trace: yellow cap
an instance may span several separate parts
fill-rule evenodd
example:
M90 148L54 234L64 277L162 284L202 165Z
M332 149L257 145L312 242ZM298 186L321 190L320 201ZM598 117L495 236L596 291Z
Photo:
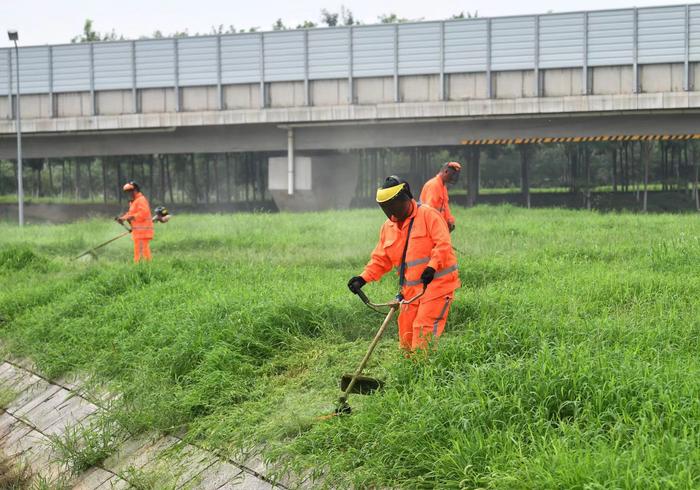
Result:
M123 190L124 192L131 191L135 189L134 185L132 183L128 183L123 186Z
M451 168L457 171L460 171L461 169L461 164L457 162L449 162L445 164L446 167Z
M386 202L392 199L398 195L401 190L405 187L405 183L401 183L395 186L387 188L381 188L377 190L376 198L376 202L381 203Z

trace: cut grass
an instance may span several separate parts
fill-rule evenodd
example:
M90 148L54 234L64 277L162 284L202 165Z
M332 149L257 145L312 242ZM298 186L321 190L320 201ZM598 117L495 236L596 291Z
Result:
M17 394L14 390L6 387L0 386L0 409L4 409L16 398Z
M117 450L119 446L125 439L125 435L123 429L106 415L102 414L92 419L92 424L85 426L80 425L69 427L61 434L49 436L52 452L52 457L54 461L60 464L72 475L78 475L90 468L99 464Z
M167 468L142 469L131 466L118 475L129 483L129 488L136 490L174 490L178 488L177 483L177 477Z
M495 488L696 487L700 484L700 329L699 222L691 215L597 214L579 211L482 207L458 211L454 244L465 253L459 257L461 282L439 350L427 359L405 360L397 350L395 331L382 342L370 363L369 373L387 380L384 393L350 399L354 415L323 422L316 418L333 410L340 374L353 370L382 319L347 291L346 280L360 271L376 241L383 215L377 210L289 215L179 216L156 230L153 264L130 265L130 241L105 248L99 262L79 264L69 258L120 231L112 223L93 221L61 226L28 226L22 231L0 224L0 294L0 337L13 355L30 356L49 377L75 371L89 374L122 394L112 416L132 433L153 429L177 433L230 457L263 448L264 456L276 462L279 470L314 471L338 487L491 487ZM388 276L382 283L365 287L370 297L383 300L393 297L396 279Z
M29 490L33 477L27 465L8 460L1 452L0 454L0 489L7 490Z

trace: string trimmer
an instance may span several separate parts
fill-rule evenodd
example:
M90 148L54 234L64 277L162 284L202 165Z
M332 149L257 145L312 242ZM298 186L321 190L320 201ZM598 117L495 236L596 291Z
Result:
M89 255L97 259L96 249L97 250L125 236L129 235L132 231L131 227L126 225L123 221L119 223L126 229L126 231L108 240L93 247L74 258L76 260L84 256ZM162 206L155 208L155 214L152 218L153 222L167 223L171 216L166 208Z
M341 393L334 415L351 414L351 408L347 401L350 394L369 394L383 387L383 383L381 380L361 375L370 357L388 325L396 312L402 304L411 304L425 294L425 286L422 291L409 300L405 300L400 296L390 302L378 304L371 302L365 294L360 289L357 294L366 305L377 312L383 313L382 308L388 307L389 311L371 343L364 357L353 374L344 374L340 380Z

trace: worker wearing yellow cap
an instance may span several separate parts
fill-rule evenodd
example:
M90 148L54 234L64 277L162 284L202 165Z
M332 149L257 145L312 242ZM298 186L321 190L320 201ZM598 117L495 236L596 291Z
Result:
M368 282L377 281L395 266L399 277L400 296L411 299L425 289L425 293L418 301L401 305L398 319L400 347L408 351L425 347L431 338L435 339L442 334L455 290L460 284L457 269L457 260L452 249L450 235L445 222L436 210L428 206L422 206L414 200L407 182L396 176L389 176L377 193L376 200L388 218L381 228L379 241L361 275L351 278L347 286L355 295Z
M130 202L128 211L123 215L114 219L121 224L128 222L131 226L131 233L134 244L134 262L139 262L142 258L148 261L151 260L150 242L153 238L154 234L153 222L151 214L150 206L145 196L140 191L138 184L133 181L129 181L123 187L123 191L129 195Z
M449 199L447 187L448 184L454 184L458 181L461 168L460 162L448 162L443 165L439 173L424 184L420 197L421 203L426 204L435 209L442 215L446 222L451 233L455 228L455 220L449 209Z

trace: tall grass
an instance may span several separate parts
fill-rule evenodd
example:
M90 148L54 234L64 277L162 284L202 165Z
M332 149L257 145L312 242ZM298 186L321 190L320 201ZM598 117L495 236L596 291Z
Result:
M294 215L179 216L156 230L153 264L130 265L130 241L114 242L95 263L75 263L69 257L119 231L116 225L94 221L62 226L28 227L22 231L0 224L0 333L7 350L32 357L50 377L73 371L88 373L122 393L113 415L129 430L185 431L192 440L228 455L261 449L266 457L301 472L315 471L334 486L549 488L588 487L696 487L700 476L700 323L698 319L700 227L694 216L612 214L602 215L577 211L482 207L457 211L458 227L452 238L459 249L462 284L437 352L426 358L404 359L397 350L395 331L385 338L370 364L369 373L387 380L384 393L350 399L354 415L322 422L316 418L332 410L339 376L353 368L381 320L346 290L346 279L360 271L375 242L382 217L376 210ZM365 287L372 298L387 299L394 293L396 278L388 277L380 284Z

